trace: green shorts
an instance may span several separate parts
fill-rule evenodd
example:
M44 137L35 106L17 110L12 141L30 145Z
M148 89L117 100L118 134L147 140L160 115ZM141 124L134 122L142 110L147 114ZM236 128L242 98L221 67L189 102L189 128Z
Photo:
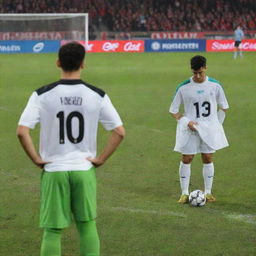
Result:
M71 171L49 172L43 171L41 179L41 194L40 217L40 227L45 228L64 228L69 226L72 220L72 213L76 221L89 221L96 218L96 183L95 168L93 167L87 171Z

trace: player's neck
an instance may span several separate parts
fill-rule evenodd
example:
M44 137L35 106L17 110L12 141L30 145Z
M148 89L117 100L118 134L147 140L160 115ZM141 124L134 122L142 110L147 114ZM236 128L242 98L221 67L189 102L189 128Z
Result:
M201 79L195 79L194 77L192 78L193 82L198 83L204 83L205 82L207 77L206 76Z
M80 79L81 77L81 72L79 69L78 71L68 72L66 72L62 71L61 74L61 79Z

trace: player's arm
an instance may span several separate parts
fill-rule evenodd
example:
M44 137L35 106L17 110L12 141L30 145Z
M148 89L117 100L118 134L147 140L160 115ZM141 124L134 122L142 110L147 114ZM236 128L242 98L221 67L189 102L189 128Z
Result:
M36 124L40 121L40 116L39 112L40 112L39 100L38 96L36 92L33 92L28 102L26 107L23 112L20 118L18 127L16 132L20 142L24 150L32 161L39 167L42 168L46 162L42 161L41 157L40 156L36 150L34 145L30 134L30 130L34 128Z
M196 130L194 126L198 124L199 123L190 120L186 117L182 115L182 114L178 112L179 113L173 114L175 113L171 113L172 117L178 121L182 120L190 129L194 131Z
M108 139L108 141L100 155L94 158L86 158L94 164L94 166L98 167L104 164L106 161L114 152L118 147L124 138L125 136L125 128L122 126L120 126L111 131L111 133Z
M195 130L194 125L197 125L197 123L188 119L188 118L184 116L179 112L179 108L182 102L182 98L180 92L181 91L178 91L175 96L170 107L169 111L173 118L177 120L175 121L181 121L186 125L192 130L194 131Z
M90 161L97 167L98 167L105 163L105 162L113 153L117 148L125 136L125 130L123 126L123 124L119 115L116 110L107 94L105 94L104 98L103 98L99 117L99 121L107 131L110 131L110 135L106 144L101 154L94 158L86 158Z
M183 115L182 114L178 112L178 113L173 114L175 113L170 113L174 119L178 120L176 121L180 120L180 117L181 119Z
M217 96L217 101L219 109L217 114L219 122L220 122L222 125L224 121L226 116L226 113L229 107L229 105L226 98L223 88L220 86L218 86L217 89L218 89Z
M28 127L19 125L16 132L20 142L24 150L34 164L41 168L43 168L46 163L47 165L47 162L44 162L36 150L30 134L30 128Z

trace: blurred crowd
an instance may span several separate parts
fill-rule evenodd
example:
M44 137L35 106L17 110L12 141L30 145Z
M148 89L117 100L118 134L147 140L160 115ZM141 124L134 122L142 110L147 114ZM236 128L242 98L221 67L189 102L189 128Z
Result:
M255 0L159 0L155 1L151 0L2 0L0 3L0 13L66 13L89 12L90 24L101 29L118 32L143 31L229 31L234 29L236 25L240 25L246 30L256 30L256 7Z

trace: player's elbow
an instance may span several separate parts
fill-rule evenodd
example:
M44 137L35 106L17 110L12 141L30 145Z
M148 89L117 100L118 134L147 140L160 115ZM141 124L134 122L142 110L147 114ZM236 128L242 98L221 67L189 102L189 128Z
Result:
M174 119L178 120L181 116L179 112L177 113L171 113L170 111L170 113Z
M16 132L16 134L19 139L25 136L29 133L29 128L24 126L18 126Z
M122 126L120 126L116 128L115 127L114 131L120 138L122 140L125 138L126 132L124 127Z

